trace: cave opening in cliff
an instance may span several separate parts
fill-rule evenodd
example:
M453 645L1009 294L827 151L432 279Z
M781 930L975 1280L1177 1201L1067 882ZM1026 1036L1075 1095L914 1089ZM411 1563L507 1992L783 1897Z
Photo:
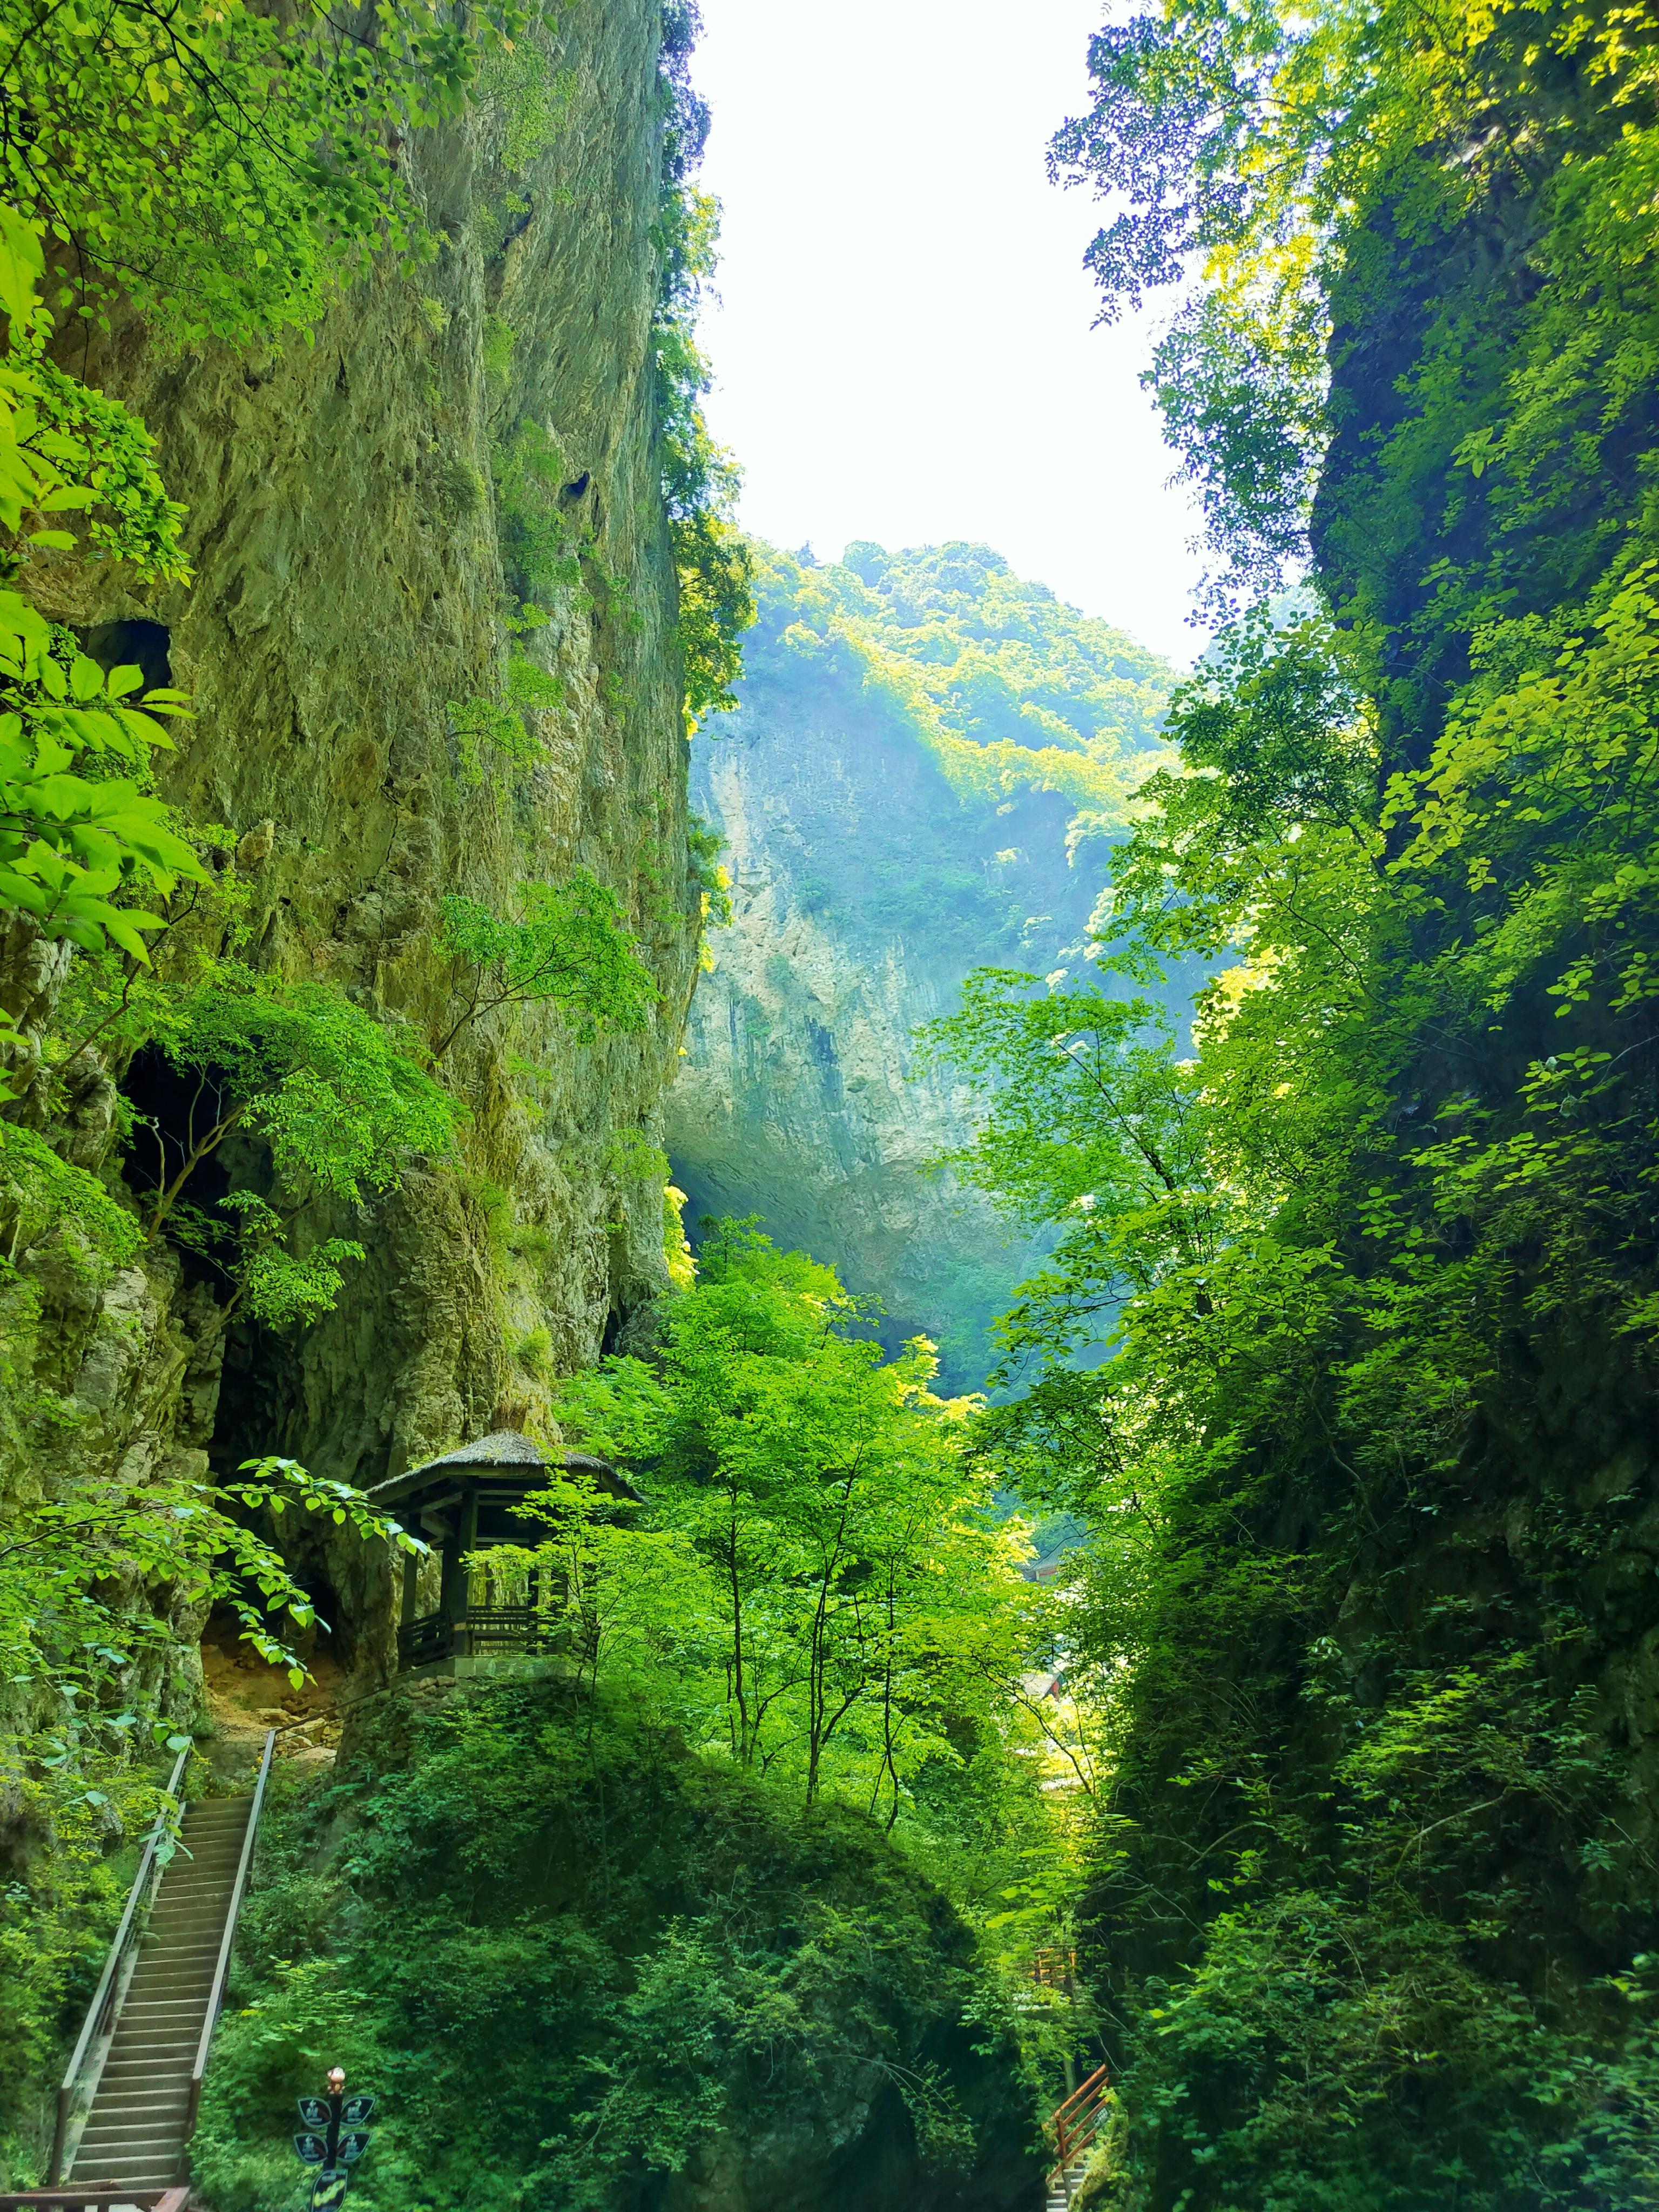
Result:
M126 618L93 625L82 634L81 643L87 655L106 672L123 666L137 666L142 673L144 691L173 687L170 631L162 624L145 618Z
M216 1604L202 1632L199 1648L204 1689L209 1711L221 1733L233 1736L276 1727L286 1731L315 1716L336 1710L350 1674L356 1646L336 1593L325 1574L301 1572L295 1576L315 1609L316 1619L301 1629L289 1618L270 1624L279 1642L303 1669L307 1679L295 1685L288 1666L264 1657L247 1638L244 1618L234 1602L227 1598Z
M309 1473L373 1482L382 1470L362 1471L316 1452L314 1433L308 1441L304 1425L307 1404L301 1355L304 1334L292 1328L272 1327L240 1312L226 1324L210 1365L213 1408L206 1449L211 1474L219 1482L234 1482L248 1464L273 1457L300 1460ZM289 1571L316 1612L317 1626L297 1632L290 1621L272 1626L321 1682L331 1669L343 1677L356 1662L364 1634L374 1626L375 1595L366 1592L353 1565L339 1571L359 1550L354 1532L337 1527L331 1514L290 1508L278 1516L262 1506L244 1516L281 1553ZM246 1597L258 1603L258 1593L250 1589Z
M228 1328L219 1373L216 1406L210 1455L216 1469L228 1473L249 1460L294 1449L293 1421L298 1401L299 1377L292 1334L239 1316Z
M198 1308L192 1325L200 1358L217 1372L216 1407L208 1450L216 1473L229 1474L244 1462L284 1448L284 1408L292 1405L295 1381L288 1332L266 1328L232 1308L245 1252L233 1200L239 1191L263 1191L270 1181L268 1148L229 1122L234 1108L222 1078L210 1070L181 1068L152 1045L137 1054L120 1086L135 1120L125 1176L151 1222L164 1212L166 1239L178 1255L187 1291L206 1292L218 1319ZM222 1346L209 1340L222 1333Z
M160 1047L149 1043L135 1054L119 1086L133 1116L133 1133L123 1170L129 1188L152 1202L152 1216L167 1204L169 1230L176 1243L211 1267L229 1240L215 1224L215 1216L232 1186L231 1169L224 1151L226 1126L234 1109L222 1081L211 1069L180 1068Z

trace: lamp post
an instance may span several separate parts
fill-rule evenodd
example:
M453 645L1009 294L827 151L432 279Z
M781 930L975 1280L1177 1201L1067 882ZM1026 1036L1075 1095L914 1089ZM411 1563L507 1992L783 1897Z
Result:
M344 2095L345 2071L337 2066L329 2070L326 2097L303 2097L297 2101L304 2129L293 2138L295 2153L305 2165L318 2169L311 2198L312 2212L325 2212L343 2203L349 2185L350 2168L368 2147L371 2138L365 2124L374 2113L376 2100L372 2094Z

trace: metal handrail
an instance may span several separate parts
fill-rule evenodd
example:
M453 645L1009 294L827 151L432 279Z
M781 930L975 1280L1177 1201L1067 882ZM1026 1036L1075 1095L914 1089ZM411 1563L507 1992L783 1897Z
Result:
M59 2090L52 2149L48 2171L48 2187L59 2182L76 2083L100 2023L106 2010L123 1958L131 1938L145 1884L151 1879L160 1838L160 1815L147 1839L129 1896ZM188 1746L178 1754L165 1794L177 1801L178 1788L193 1746Z
M276 1730L268 1730L228 1912L191 2083L184 2137L188 2144L197 2120L210 2047L222 2002L237 1922L248 1878L262 1804L272 1759Z

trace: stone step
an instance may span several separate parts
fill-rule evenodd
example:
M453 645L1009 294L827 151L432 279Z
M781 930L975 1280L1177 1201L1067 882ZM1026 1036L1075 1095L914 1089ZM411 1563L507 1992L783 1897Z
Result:
M174 2185L182 2169L191 2076L204 2026L246 1836L251 1801L229 1800L191 1807L183 1821L180 1850L163 1872L88 2119L76 2148L69 2183L116 2179L124 2188L158 2191Z
M183 2141L184 2108L159 2120L139 2119L124 2126L88 2124L77 2151L77 2159L90 2170L110 2172L119 2177L136 2162L149 2164L164 2160Z
M106 2125L112 2129L137 2130L152 2124L179 2129L188 2108L188 2085L169 2076L164 2084L159 2084L147 2093L136 2087L118 2100L99 2100L95 2118L100 2127Z
M125 2172L119 2178L120 2185L138 2191L164 2191L179 2185L179 2161L170 2164L163 2170ZM89 2167L82 2173L70 2178L88 2185L108 2178Z

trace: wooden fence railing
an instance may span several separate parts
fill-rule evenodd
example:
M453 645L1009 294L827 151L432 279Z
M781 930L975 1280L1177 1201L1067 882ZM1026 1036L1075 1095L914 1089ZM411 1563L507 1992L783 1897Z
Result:
M1069 2199L1068 2169L1095 2141L1106 2110L1109 2089L1109 2070L1103 2064L1087 2078L1052 2114L1045 2126L1055 2146L1056 2160L1051 2175Z

